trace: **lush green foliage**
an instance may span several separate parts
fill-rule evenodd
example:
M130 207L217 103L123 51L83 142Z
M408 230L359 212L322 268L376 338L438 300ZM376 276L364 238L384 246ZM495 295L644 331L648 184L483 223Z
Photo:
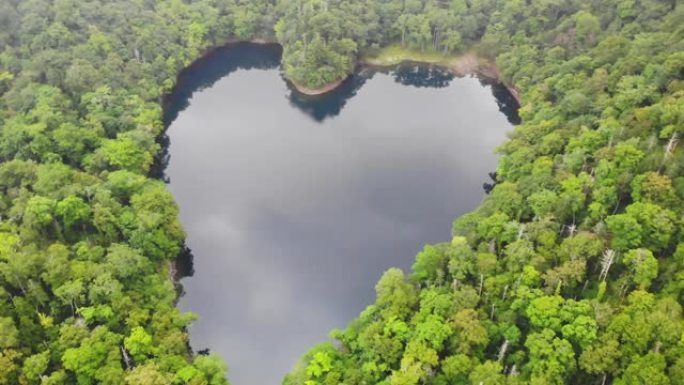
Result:
M357 55L399 41L402 46L427 51L435 51L443 53L455 53L463 49L466 42L472 42L479 38L486 25L488 12L494 12L496 1L472 1L458 0L449 2L443 1L408 0L404 1L388 0L322 0L279 0L277 8L279 20L275 28L277 39L284 47L283 61L285 74L291 79L310 88L317 88L345 77L352 72Z
M210 47L222 44L231 36L250 37L264 29L272 30L273 22L263 18L265 4L222 2L66 0L1 0L0 9L0 215L0 384L128 384L133 385L196 384L225 385L225 365L216 356L190 355L185 327L194 318L175 309L176 294L169 263L179 254L184 237L175 203L162 182L147 177L158 150L157 137L163 132L160 98L173 87L177 73Z
M681 240L684 164L677 142L684 130L684 9L672 1L648 0L571 1L421 0L328 1L160 0L0 0L0 285L0 384L224 384L225 367L217 357L189 354L185 329L192 316L177 312L169 263L180 251L184 234L177 220L177 208L162 183L147 177L159 147L162 96L173 87L177 73L209 48L231 39L278 38L284 45L285 75L303 85L318 87L349 73L360 53L395 42L419 50L451 53L471 49L496 58L503 81L522 90L522 123L502 147L497 185L479 209L456 220L452 242L427 247L417 257L411 276L391 268L377 285L377 301L345 330L333 333L339 344L316 346L286 380L287 384L559 384L563 383L682 384L684 380L684 328L681 305L684 286L684 245Z
M427 246L418 254L410 276L391 268L376 285L377 300L344 330L331 333L337 344L323 344L309 351L284 384L385 384L390 385L443 384L616 384L684 384L684 322L681 305L684 298L684 243L682 237L684 190L684 154L676 145L684 130L684 8L668 1L614 1L592 2L566 1L492 1L416 2L416 12L406 12L412 1L405 1L391 25L403 25L402 19L426 18L425 36L421 41L420 27L406 29L412 33L385 37L418 47L437 43L436 31L447 33L425 10L441 6L471 21L449 25L467 46L485 55L495 55L502 79L522 91L521 123L502 147L496 186L478 209L454 221L452 242Z

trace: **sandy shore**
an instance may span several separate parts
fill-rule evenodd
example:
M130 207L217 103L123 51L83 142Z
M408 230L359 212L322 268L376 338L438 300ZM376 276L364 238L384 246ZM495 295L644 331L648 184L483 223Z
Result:
M295 89L299 92L306 95L313 96L321 95L332 91L336 89L343 83L345 79L341 79L336 81L335 81L324 86L319 88L310 88L297 83L293 81L290 81Z

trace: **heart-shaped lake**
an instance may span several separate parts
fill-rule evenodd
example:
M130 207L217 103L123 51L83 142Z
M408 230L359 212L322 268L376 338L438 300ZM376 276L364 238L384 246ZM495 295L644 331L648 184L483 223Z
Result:
M408 65L389 72L364 71L348 80L339 90L316 99L294 96L277 69L280 55L278 47L241 44L215 52L186 71L168 105L168 164L165 172L180 209L181 221L188 234L187 243L194 256L194 275L181 280L186 292L178 306L201 316L190 330L193 349L210 349L221 354L231 366L229 378L234 385L276 385L308 347L325 340L329 329L343 327L374 299L374 284L386 268L396 266L408 269L424 244L449 240L452 219L476 206L484 196L482 186L496 166L495 149L512 125L500 109L512 111L510 95L473 77L455 78L440 70Z

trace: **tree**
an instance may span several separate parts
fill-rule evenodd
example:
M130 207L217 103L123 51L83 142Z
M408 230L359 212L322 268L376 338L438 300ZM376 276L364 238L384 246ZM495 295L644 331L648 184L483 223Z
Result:
M138 277L140 273L150 274L153 270L153 265L136 250L124 244L114 244L109 247L106 257L108 271L110 271L114 276L120 280L132 279Z
M459 354L447 357L441 362L441 370L445 377L448 383L466 383L469 374L473 368L473 361L467 354Z
M629 268L631 270L634 281L641 290L645 290L649 288L653 279L657 277L658 273L658 262L651 251L646 249L641 248L628 251L624 257L624 262Z
M512 218L517 218L521 210L523 203L523 198L519 193L516 185L510 182L504 182L495 186L490 195L489 200L496 211L503 213Z
M555 337L555 333L551 330L545 329L538 333L533 333L528 336L525 345L529 350L529 360L527 367L531 372L531 384L563 384L566 378L574 373L576 367L575 354L571 344L566 340Z
M608 229L612 236L611 242L612 248L623 251L640 246L642 242L642 228L636 219L626 214L619 214L607 217L606 222Z
M436 351L430 348L422 342L416 341L410 341L407 345L406 349L402 358L399 370L393 371L390 380L390 385L416 385L422 380L426 379L430 374L435 366L437 366L439 359Z
M561 308L564 302L563 297L557 296L544 296L532 300L526 311L526 314L529 319L531 325L540 329L550 329L556 331L560 331L562 320L560 314Z
M642 244L646 247L657 252L669 246L671 240L676 230L677 219L674 213L655 204L638 202L627 207L626 213L638 222L641 229L641 236Z
M544 189L544 190L539 191L532 194L527 198L527 201L534 214L538 217L544 217L548 215L553 213L558 203L558 197L556 193L552 191Z
M147 183L147 179L143 176L127 170L118 170L109 173L107 176L107 184L109 189L116 198L123 202L127 201L133 195L141 193Z
M83 199L75 196L69 196L57 203L55 213L61 217L66 229L72 228L76 224L82 223L91 217L91 208Z
M28 201L24 215L24 219L29 225L38 226L46 226L52 224L54 219L55 210L57 202L53 199L38 196L34 196Z
M580 11L575 16L575 23L576 35L579 42L584 45L593 45L596 39L596 35L600 32L601 26L598 18L587 11Z
M618 369L621 356L620 344L616 340L612 339L605 341L605 338L601 338L593 344L583 350L579 360L580 367L589 373L594 374L614 374Z
M498 249L507 238L505 233L506 225L511 219L505 214L497 212L490 216L482 219L477 225L477 232L480 237L495 241Z
M684 381L684 358L680 357L676 361L669 369L669 374L672 385L681 385Z
M163 373L156 364L144 364L146 365L137 366L125 375L125 381L126 385L170 385L171 381L165 377Z
M425 320L416 324L415 331L414 340L423 342L429 347L437 351L442 350L444 342L452 333L451 327L439 316L433 314L428 316Z
M14 350L10 349L5 349L3 348L0 352L0 385L10 385L18 383L17 378L19 374L19 366L16 361L20 360L21 354Z
M560 329L564 338L578 346L584 349L596 340L598 333L598 324L592 317L585 315L580 315Z
M0 348L5 349L13 348L14 347L18 347L19 341L19 332L15 325L14 321L9 317L0 317Z
M185 235L178 220L178 209L169 192L161 184L152 184L140 193L131 197L132 216L128 217L124 232L128 237L131 245L142 250L145 254L158 260L175 258L180 251L180 243Z
M422 251L417 254L416 261L412 267L413 273L412 277L420 281L431 281L433 282L444 278L446 269L447 258L443 252L436 247L427 244Z
M475 385L502 385L506 383L506 377L502 374L503 370L500 363L492 361L486 361L479 365L475 366L469 376L470 384Z
M129 336L124 339L124 345L126 349L131 355L137 363L143 363L147 361L148 356L154 352L154 348L152 344L152 336L147 333L144 328L138 326L133 328Z
M226 379L227 366L218 355L214 354L208 355L199 355L195 356L193 363L198 370L202 372L208 383L208 385L228 385L228 381Z
M451 344L456 352L466 354L476 352L486 347L489 341L488 331L482 324L476 311L471 309L463 309L458 312L452 317L451 322L454 332Z
M574 289L585 280L586 266L586 262L582 260L575 260L566 262L544 273L543 277L547 287L547 292L551 292L562 289Z
M463 281L474 272L474 264L475 256L473 252L470 248L465 237L455 236L447 250L447 254L449 255L448 269L449 273L454 281L453 285L457 285L459 282Z
M77 381L79 385L91 385L105 380L115 382L118 378L119 384L123 379L123 370L121 367L121 358L119 348L121 340L120 336L109 331L106 327L101 326L94 329L89 337L83 340L79 347L67 349L62 356L62 362L65 369L75 373Z
M614 382L618 385L635 385L639 384L668 385L671 384L665 372L667 364L664 357L658 353L652 352L643 356L634 358L621 377Z
M109 169L118 170L125 170L142 174L146 173L151 165L153 160L152 156L149 152L142 148L129 136L122 135L116 139L105 140L102 145L97 151L97 155L101 157Z
M601 254L605 249L603 240L596 235L590 232L582 231L573 236L565 238L559 247L558 251L559 257L561 261L589 260L594 258Z
M670 178L664 175L661 175L655 172L650 172L636 176L631 182L632 192L631 191L632 198L636 201L656 204L664 207L675 206L678 200Z
M37 384L41 383L41 377L47 369L50 361L50 351L47 350L43 352L33 355L25 359L22 369L22 375L32 384Z
M312 378L319 378L332 369L332 359L326 352L320 351L315 353L313 357L309 363L306 370L307 374Z
M89 129L72 124L64 123L52 132L52 136L57 148L56 151L72 164L76 165L80 164L85 154L93 150L99 142L99 136L103 134L96 131L98 130Z
M382 308L386 308L388 316L394 315L403 316L417 300L413 287L405 281L404 273L399 269L395 268L391 268L384 273L376 285L376 304Z
M570 116L582 115L588 112L588 110L591 106L591 100L581 92L577 91L573 91L566 95L561 102L561 108Z
M442 47L444 53L452 53L460 51L463 47L463 41L462 37L460 33L456 31L448 31L445 35L444 39L441 42Z
M81 279L74 280L68 281L62 285L55 289L55 295L63 301L63 303L71 305L72 312L75 312L77 306L84 301L84 294L85 288Z
M533 245L528 239L519 239L506 246L504 254L506 258L505 260L508 270L515 272L520 272L528 265L532 263L536 256Z

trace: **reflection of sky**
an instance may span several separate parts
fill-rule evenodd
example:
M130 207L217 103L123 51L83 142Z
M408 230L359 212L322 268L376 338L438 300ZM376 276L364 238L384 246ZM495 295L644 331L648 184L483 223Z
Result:
M497 163L492 149L504 140L509 124L499 109L490 89L473 78L456 78L446 87L435 89L407 87L396 82L392 74L375 74L346 103L341 115L319 122L291 105L288 89L276 69L266 70L239 70L195 95L169 128L171 158L166 173L171 181L170 188L181 207L181 217L194 257L195 277L182 280L187 294L180 300L180 308L198 313L201 319L190 329L194 349L208 348L221 354L230 365L229 378L234 385L276 385L310 346L325 339L330 328L343 327L374 299L373 286L383 271L392 266L408 268L424 243L448 240L452 218L476 206L483 196L482 185Z

